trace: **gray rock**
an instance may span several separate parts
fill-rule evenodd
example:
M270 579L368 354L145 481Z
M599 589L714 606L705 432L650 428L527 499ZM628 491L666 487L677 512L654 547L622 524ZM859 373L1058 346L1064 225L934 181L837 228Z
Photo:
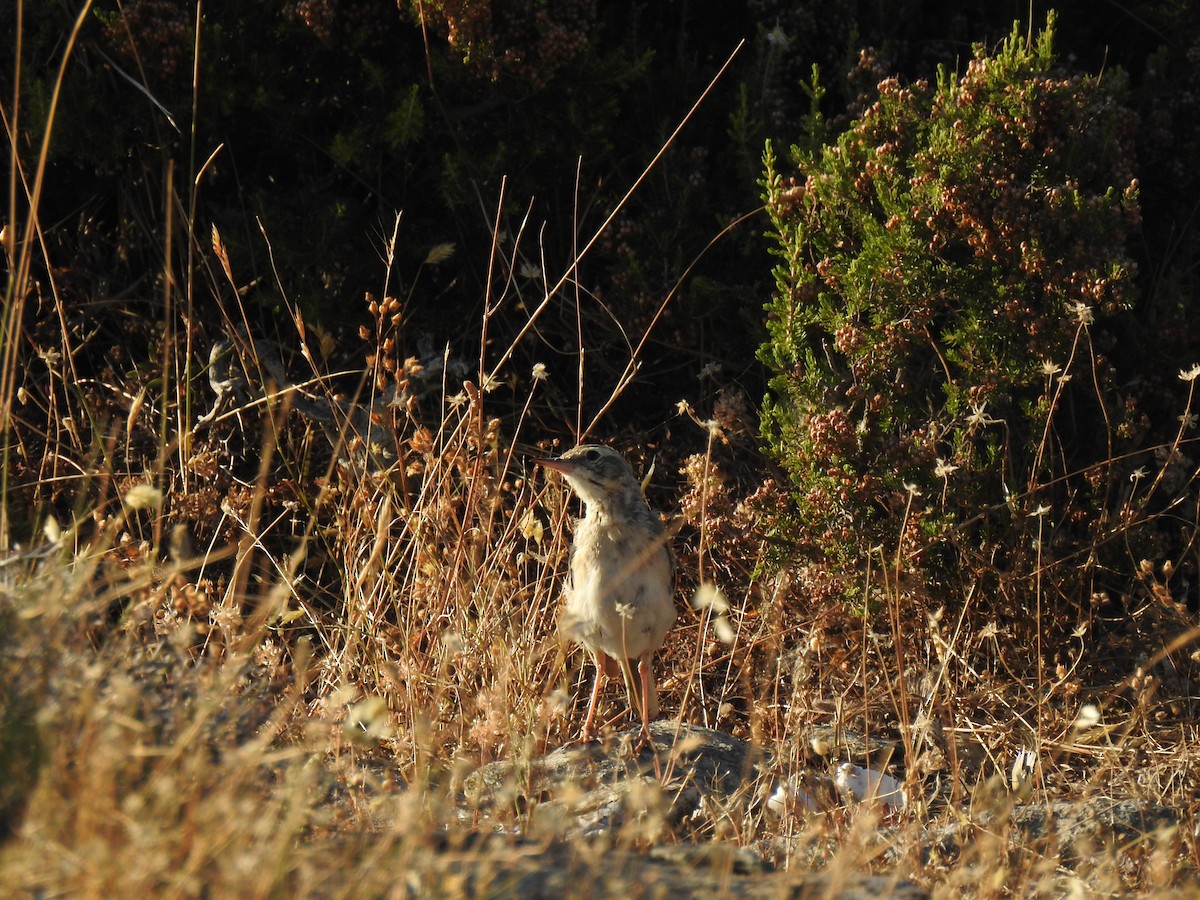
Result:
M489 895L502 882L502 896L541 897L583 896L758 897L921 898L929 894L912 882L851 871L777 871L754 850L716 837L711 823L734 810L756 809L763 792L763 753L748 742L699 726L662 721L651 724L654 747L633 754L638 728L615 735L610 741L569 746L527 763L500 761L485 766L466 778L459 800L462 821L493 832L491 839L500 841L494 858L483 862L477 850L464 863L476 878L486 871L489 884L472 884ZM512 853L513 846L531 848L532 857Z

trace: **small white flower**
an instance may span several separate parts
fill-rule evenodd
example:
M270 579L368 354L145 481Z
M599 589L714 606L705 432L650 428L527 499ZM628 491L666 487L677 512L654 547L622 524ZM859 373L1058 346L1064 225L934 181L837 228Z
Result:
M546 366L544 363L538 362L533 367L532 372L532 376L535 381L542 381L548 379L548 371Z
M1190 429L1196 426L1198 419L1197 414L1191 413L1179 415L1178 419L1184 426L1186 428Z
M1146 477L1148 473L1145 467L1140 467L1129 474L1129 480L1135 483L1142 478Z
M1010 773L1010 788L1018 800L1027 800L1032 793L1034 784L1034 776L1037 765L1037 754L1032 750L1023 747L1016 753Z
M1041 371L1044 376L1048 377L1052 377L1058 374L1062 371L1061 366L1055 363L1051 360L1043 360L1041 364Z
M539 278L542 272L539 266L527 261L522 261L518 269L519 274L523 277L532 280Z
M972 406L971 414L967 418L968 425L975 427L990 424L994 421L991 417L986 414L986 403L978 406Z
M942 459L937 457L935 469L935 476L942 478L946 478L951 474L960 468L956 465L946 462Z
M464 405L468 403L468 398L465 392L460 391L448 398L448 403L453 409Z
M714 378L720 374L722 370L722 366L719 362L713 361L703 366L698 375L698 380L703 381L707 379Z
M1094 703L1086 703L1080 707L1076 718L1072 725L1075 730L1087 730L1092 728L1099 724L1101 720L1101 712L1098 706Z
M915 483L905 482L904 484L904 488L911 497L918 497L923 495Z
M151 508L161 508L163 501L163 496L161 491L151 485L142 483L134 486L124 495L124 503L131 508L137 510Z
M1200 375L1200 364L1196 364L1191 368L1187 370L1181 370L1179 373L1179 378L1186 382L1191 382L1196 380Z
M618 614L622 618L627 620L632 619L635 611L633 604L617 603L615 605L615 609Z
M697 589L691 601L691 605L698 610L710 610L717 615L723 614L729 610L729 604L724 594L718 586L705 581Z
M787 48L790 43L790 39L780 25L776 24L774 28L767 32L766 37L767 43L773 47L783 50Z
M1092 308L1087 304L1081 301L1077 301L1069 307L1071 311L1080 325L1088 326L1094 322L1094 314Z
M1036 507L1034 511L1029 514L1029 517L1043 517L1051 511L1051 506L1043 504Z

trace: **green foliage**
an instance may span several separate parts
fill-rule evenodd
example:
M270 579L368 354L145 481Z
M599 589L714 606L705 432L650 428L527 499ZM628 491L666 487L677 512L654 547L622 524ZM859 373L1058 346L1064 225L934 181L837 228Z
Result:
M942 70L935 85L884 80L877 99L831 146L792 150L799 177L784 177L769 146L764 184L776 247L776 295L768 306L770 337L759 353L773 375L763 421L764 435L791 475L811 549L857 567L875 545L914 554L926 584L935 583L945 558L933 549L953 545L967 558L1032 552L1046 509L1073 549L1098 521L1110 480L1080 475L1091 465L1114 457L1114 442L1133 435L1114 392L1114 369L1106 358L1113 324L1130 303L1134 266L1124 248L1140 216L1132 154L1133 122L1119 75L1091 78L1056 71L1051 21L1031 45L1016 28L994 56L979 47L961 79Z

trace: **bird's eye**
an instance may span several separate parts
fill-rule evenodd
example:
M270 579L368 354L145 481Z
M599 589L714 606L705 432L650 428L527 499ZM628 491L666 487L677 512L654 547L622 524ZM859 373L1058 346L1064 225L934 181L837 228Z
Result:
M590 462L594 462L598 460L601 454L598 450L593 448L588 450L584 455L585 459Z

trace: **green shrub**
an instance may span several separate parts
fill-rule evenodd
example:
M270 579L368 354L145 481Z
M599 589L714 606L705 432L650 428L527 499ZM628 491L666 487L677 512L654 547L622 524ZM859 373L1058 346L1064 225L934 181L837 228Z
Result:
M768 442L791 475L803 525L801 543L843 574L847 592L862 582L862 561L879 546L890 562L909 560L923 592L944 581L949 563L979 562L979 570L1025 572L1054 553L1063 560L1094 544L1113 481L1109 466L1119 444L1137 438L1136 405L1118 399L1109 351L1112 324L1129 305L1134 267L1124 248L1139 215L1132 145L1134 122L1119 73L1097 78L1061 73L1054 62L1051 19L1036 41L1027 44L1016 29L993 56L979 46L961 79L941 70L936 85L883 80L877 100L830 146L791 151L799 177L784 177L768 145L764 186L777 247L776 294L768 306L770 336L759 355L774 375L762 422Z

